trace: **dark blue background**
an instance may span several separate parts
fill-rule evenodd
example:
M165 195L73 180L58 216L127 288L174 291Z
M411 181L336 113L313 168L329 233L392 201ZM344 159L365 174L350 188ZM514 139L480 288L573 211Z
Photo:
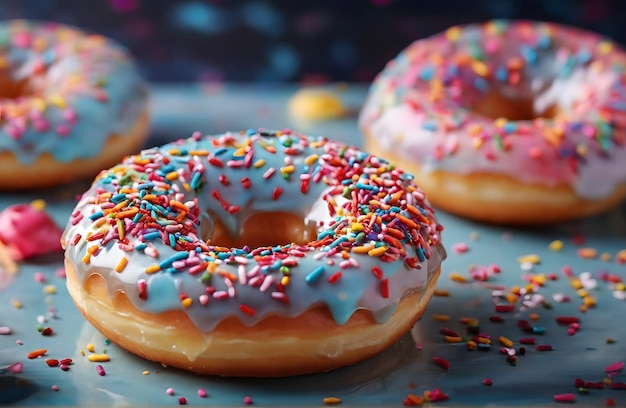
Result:
M74 25L109 36L126 45L136 58L145 77L152 81L221 81L280 82L370 81L386 62L414 40L442 31L452 25L498 18L515 18L553 21L592 30L608 36L622 44L626 43L626 2L619 0L432 0L313 0L307 1L285 0L40 0L0 0L0 19L21 18L51 20Z

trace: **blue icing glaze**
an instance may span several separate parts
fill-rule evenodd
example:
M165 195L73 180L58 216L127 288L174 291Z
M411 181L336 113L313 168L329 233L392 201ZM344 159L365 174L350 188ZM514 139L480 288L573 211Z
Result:
M234 315L248 326L269 315L298 316L315 305L326 304L337 324L343 324L359 309L371 310L378 321L386 321L407 289L422 291L445 256L439 240L439 229L430 209L422 209L422 202L406 190L413 181L403 173L391 170L384 161L338 143L298 134L279 134L262 131L256 135L230 133L209 137L192 137L132 156L107 174L102 174L78 204L77 212L89 214L109 208L93 204L92 198L107 190L112 195L101 202L123 203L135 190L136 202L127 205L155 218L160 227L151 226L138 231L133 230L134 223L126 222L126 237L141 250L124 249L117 241L118 226L114 221L99 228L88 215L74 224L68 223L64 236L67 257L76 260L83 259L85 248L95 243L70 245L75 236L106 229L107 251L92 257L88 266L75 261L75 268L82 280L93 267L99 271L114 269L123 256L129 263L122 273L102 273L113 291L122 289L137 308L154 312L181 309L180 298L183 293L193 301L185 311L197 327L208 332L225 317ZM325 225L318 229L320 243L294 244L247 250L210 248L201 240L207 211L214 213L233 233L238 233L247 216L254 212L281 211L297 214L316 222L323 221ZM348 240L361 228L352 212L338 213L351 201L341 196L346 187L363 196L359 214L376 213L386 226L402 231L403 255L387 249L387 260L364 253L350 252L349 259L328 253L346 245L350 247L362 245ZM381 202L389 201L390 186L401 186L402 199L411 202L421 215L419 219L398 201L384 208L371 207L372 192L382 190ZM128 168L135 163L158 163L149 182L146 174ZM300 174L311 174L313 168L321 174L319 180L310 180L307 194L302 194ZM203 166L200 189L195 193L184 186L196 175L196 166ZM374 222L369 244L373 248L389 245L377 238L382 226ZM206 263L200 270L192 273L193 266L177 269L176 264L193 256L196 264ZM138 299L136 286L139 279L148 280L147 300ZM156 201L164 193L181 203L177 206L161 201L146 202L145 198L152 195ZM434 247L422 248L411 240L411 231ZM286 159L294 169L289 177L282 178L280 168L286 166ZM181 206L188 205L190 215L176 223ZM396 212L418 226L420 230L413 229L395 217ZM379 184L372 190L368 184L373 179L387 180L389 187ZM154 265L161 265L161 272L149 275L144 271ZM386 279L389 297L381 295L381 279ZM229 166L229 160L250 164L250 168ZM331 284L327 278L341 270L342 278ZM371 272L374 265L383 269L383 277L378 278ZM211 164L206 152L221 160L222 165ZM239 311L241 303L255 311L253 315ZM269 180L263 176L269 168L275 168L275 174ZM322 268L317 279L307 281L307 276ZM250 188L244 188L240 181L245 175L250 181ZM290 281L281 289L277 285L285 275ZM284 190L276 201L273 193L278 186ZM336 214L329 214L327 208L332 201ZM239 206L239 211L227 211L223 207ZM151 248L158 250L158 257L148 255ZM177 174L180 178L167 181L168 174ZM230 181L226 186L219 180L222 175ZM272 296L286 296L288 303ZM356 176L344 176L352 168ZM247 282L241 283L241 267ZM267 150L264 146L274 146L276 152ZM406 265L411 258L416 268ZM177 231L161 231L173 226ZM236 257L247 259L243 265ZM222 293L219 299L210 293ZM181 155L199 152L197 156ZM341 266L343 261L355 263ZM181 245L190 245L185 251Z
M11 96L3 101L3 108L19 107L24 113L17 116L9 113L0 130L0 151L11 152L24 164L33 163L42 153L49 153L59 162L67 162L75 159L93 157L99 154L106 141L114 134L121 136L129 132L148 105L145 85L123 48L104 37L86 34L68 26L15 20L0 24L0 37L10 37L10 44L0 51L10 67L8 73L16 83L26 82L18 97ZM45 47L39 47L36 42L45 38Z

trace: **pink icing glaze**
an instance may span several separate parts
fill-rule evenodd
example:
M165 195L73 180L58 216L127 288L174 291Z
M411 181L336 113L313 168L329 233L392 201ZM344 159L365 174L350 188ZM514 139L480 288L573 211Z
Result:
M29 204L17 204L7 207L4 211L0 212L0 240L6 247L10 256L13 260L18 261L55 252L62 252L62 248L60 242L61 236L63 231L45 211L39 210Z
M493 21L452 28L441 34L414 42L389 63L374 81L360 116L360 127L378 141L382 149L402 155L406 160L418 162L424 171L443 170L462 173L495 173L508 175L524 182L547 185L568 184L582 197L594 199L609 195L617 185L626 182L626 87L626 53L609 40L592 33L554 24L519 21ZM536 117L513 119L490 117L477 109L486 96L494 93L512 101L529 100ZM557 107L557 115L541 115L551 107Z

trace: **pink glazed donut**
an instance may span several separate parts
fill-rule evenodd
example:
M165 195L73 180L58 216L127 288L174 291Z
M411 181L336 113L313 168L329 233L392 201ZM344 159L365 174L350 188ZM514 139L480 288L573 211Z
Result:
M560 222L600 213L614 207L626 197L626 54L615 43L594 33L555 24L524 21L492 21L484 23L452 27L445 32L413 43L388 64L373 82L359 119L359 125L364 134L366 150L385 158L412 172L434 206L458 215L481 221L508 224L535 224Z

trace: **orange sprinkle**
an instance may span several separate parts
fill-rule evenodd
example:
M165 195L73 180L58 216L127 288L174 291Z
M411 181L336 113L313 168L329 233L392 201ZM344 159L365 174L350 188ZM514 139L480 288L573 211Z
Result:
M463 338L460 336L444 336L444 340L448 343L459 343L463 342Z
M450 316L442 314L434 314L433 316L433 320L438 321L448 321L450 320Z
M468 279L464 276L462 275L458 272L452 272L450 275L450 279L455 282L460 283L467 283L468 281Z
M132 217L139 212L139 208L137 207L131 207L130 209L123 211L118 212L115 216L118 219L124 218L128 218Z
M381 247L374 248L369 250L367 253L370 256L380 256L386 252L388 248L386 247L388 246L379 246Z
M597 254L596 250L592 248L579 248L577 251L578 256L583 259L592 259L596 258Z
M45 355L47 351L47 349L39 349L31 351L27 354L27 358L30 359L34 359Z
M450 295L449 291L442 289L435 289L435 290L433 293L434 296L442 297L446 297L450 296Z

